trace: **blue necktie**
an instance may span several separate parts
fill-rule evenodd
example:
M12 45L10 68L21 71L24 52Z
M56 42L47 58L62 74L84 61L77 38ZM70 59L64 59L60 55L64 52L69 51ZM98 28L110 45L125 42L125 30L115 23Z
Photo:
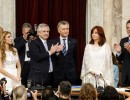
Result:
M62 51L65 56L67 52L66 47L66 39L63 39L63 42L64 46Z

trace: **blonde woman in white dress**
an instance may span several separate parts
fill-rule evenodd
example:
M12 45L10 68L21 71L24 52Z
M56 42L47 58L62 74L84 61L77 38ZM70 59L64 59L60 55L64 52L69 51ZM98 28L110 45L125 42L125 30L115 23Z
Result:
M20 85L21 85L21 80L20 76L21 72L21 67L18 55L16 48L15 48L11 45L13 44L12 37L11 33L7 31L4 31L2 34L2 35L0 43L0 72L3 74L0 74L0 79L4 77L5 77L7 81L6 86L6 88L10 94L11 90L12 92L12 89Z
M86 45L84 53L82 65L81 74L82 83L90 83L94 85L96 87L101 86L103 87L107 85L112 85L113 87L114 79L113 74L112 59L110 47L106 42L106 40L103 28L100 26L96 26L92 28L91 33L91 41Z

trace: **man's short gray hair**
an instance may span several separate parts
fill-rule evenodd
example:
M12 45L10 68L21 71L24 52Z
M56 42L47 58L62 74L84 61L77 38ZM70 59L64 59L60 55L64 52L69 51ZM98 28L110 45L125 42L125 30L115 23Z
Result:
M32 27L30 23L24 23L22 27L23 28L30 28L31 30Z
M67 25L65 24L69 25L69 23L68 22L63 20L64 21L60 21L57 26L57 30L58 29L60 25Z
M41 31L43 27L48 27L50 26L44 23L42 23L38 25L37 30L37 31Z

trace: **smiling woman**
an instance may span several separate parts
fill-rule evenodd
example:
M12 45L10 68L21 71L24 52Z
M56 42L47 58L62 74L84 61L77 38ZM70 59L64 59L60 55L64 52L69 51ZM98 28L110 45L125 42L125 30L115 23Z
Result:
M87 43L84 53L83 61L82 63L81 78L83 83L87 83L88 82L92 84L97 88L99 86L105 87L105 85L111 85L113 86L114 79L113 74L112 59L111 55L111 51L110 47L106 42L105 34L103 28L100 26L96 26L92 28L91 33L91 39L89 43L88 45Z

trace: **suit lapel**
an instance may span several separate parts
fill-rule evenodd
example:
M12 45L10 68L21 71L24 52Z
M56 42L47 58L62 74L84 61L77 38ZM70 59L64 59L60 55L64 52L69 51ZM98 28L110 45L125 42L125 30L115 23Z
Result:
M72 39L68 38L68 47L67 54L71 46L71 40Z
M38 41L41 47L45 50L46 50L43 43L39 37L38 40Z

